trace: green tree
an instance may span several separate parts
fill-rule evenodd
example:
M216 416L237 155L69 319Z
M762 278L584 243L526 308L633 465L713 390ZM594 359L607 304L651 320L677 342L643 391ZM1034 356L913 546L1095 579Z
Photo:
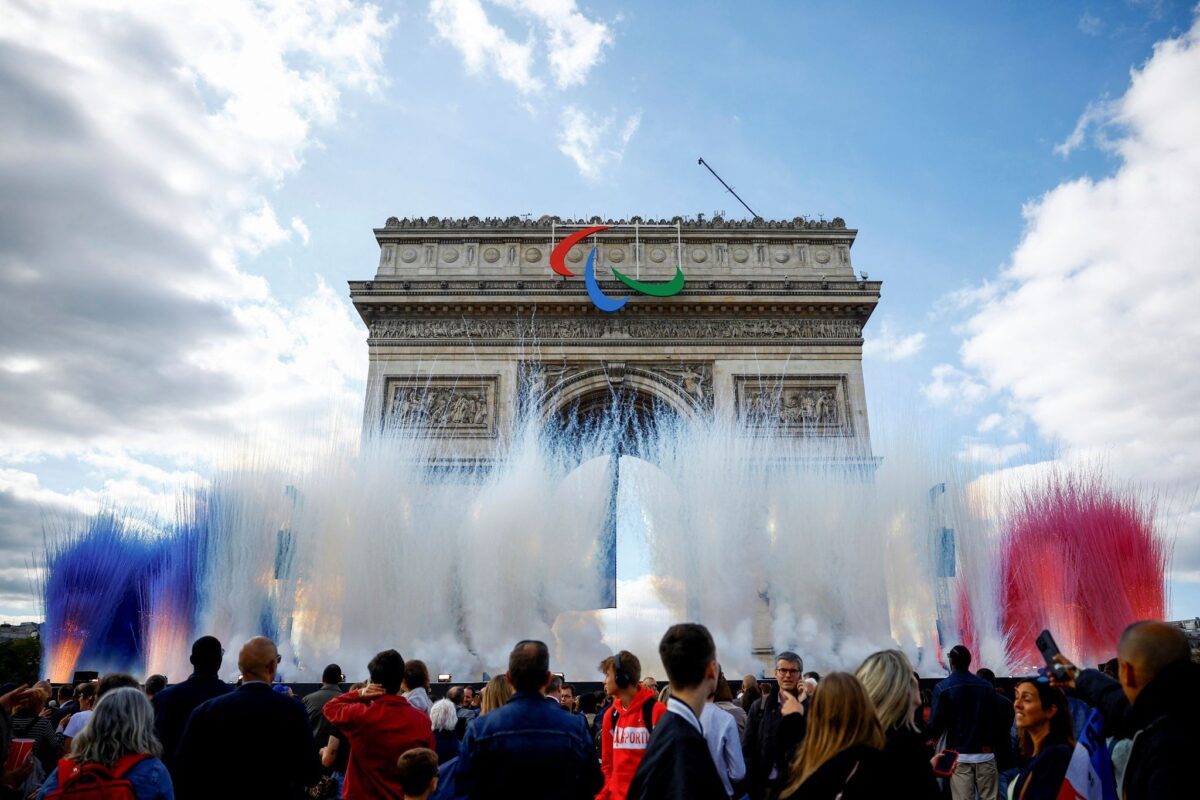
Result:
M38 680L40 674L41 648L40 640L36 638L27 638L0 642L0 681L11 681L20 684L31 684Z

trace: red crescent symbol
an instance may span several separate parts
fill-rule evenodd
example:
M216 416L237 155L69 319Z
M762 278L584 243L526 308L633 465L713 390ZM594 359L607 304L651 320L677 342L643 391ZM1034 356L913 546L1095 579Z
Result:
M570 248L588 236L606 229L610 226L596 226L581 230L567 237L554 248L550 256L550 264L555 273L568 277L576 277L565 265L565 255Z

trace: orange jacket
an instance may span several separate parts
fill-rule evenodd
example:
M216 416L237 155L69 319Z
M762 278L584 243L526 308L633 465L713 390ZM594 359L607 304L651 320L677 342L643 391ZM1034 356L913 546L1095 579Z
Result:
M607 708L603 716L601 739L602 767L605 783L596 800L625 800L631 782L644 754L651 732L646 729L644 708L645 703L655 703L650 716L652 725L656 725L661 716L666 712L666 704L657 703L655 692L642 686L626 708L621 708L619 699L615 700L613 707L619 708L615 732L613 728L613 708Z

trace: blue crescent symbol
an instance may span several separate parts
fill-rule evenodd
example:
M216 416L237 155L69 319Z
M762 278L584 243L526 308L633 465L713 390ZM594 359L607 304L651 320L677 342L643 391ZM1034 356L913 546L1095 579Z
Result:
M617 311L625 305L628 299L628 295L618 300L613 299L607 296L601 291L594 274L594 261L597 249L593 247L590 252L587 260L585 274L585 282L588 294L594 305L603 312L609 313Z

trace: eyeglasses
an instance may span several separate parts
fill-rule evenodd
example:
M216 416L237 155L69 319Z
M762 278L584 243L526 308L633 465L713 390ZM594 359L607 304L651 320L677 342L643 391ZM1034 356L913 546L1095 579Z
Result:
M799 669L789 668L776 668L776 672L780 674L789 675L797 675L801 672Z

